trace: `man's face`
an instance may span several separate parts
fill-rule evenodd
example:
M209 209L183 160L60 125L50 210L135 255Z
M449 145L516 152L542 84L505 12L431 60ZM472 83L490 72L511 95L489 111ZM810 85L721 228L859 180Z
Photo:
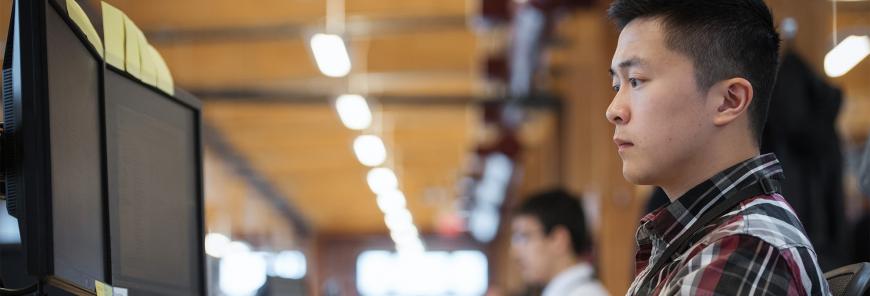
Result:
M629 181L636 184L646 184L661 185L675 179L685 166L693 163L693 155L698 155L712 133L713 124L709 122L709 108L705 106L705 94L697 89L693 63L688 57L666 47L665 34L661 22L655 19L636 19L628 24L621 32L611 66L614 89L619 88L607 111L607 119L615 125L614 140L623 163L623 175Z
M549 280L551 267L550 261L554 255L551 251L551 243L543 230L543 225L534 217L525 215L521 215L513 218L512 225L511 254L518 264L524 280L528 283L542 285L546 284Z

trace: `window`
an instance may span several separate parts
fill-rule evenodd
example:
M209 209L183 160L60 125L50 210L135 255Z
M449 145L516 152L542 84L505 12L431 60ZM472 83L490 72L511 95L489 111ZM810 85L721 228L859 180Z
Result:
M483 295L486 291L488 280L488 265L486 256L479 251L455 251L451 252L435 251L416 254L401 254L385 251L366 251L359 255L357 262L357 288L362 295L369 296L404 295L441 295L474 296Z

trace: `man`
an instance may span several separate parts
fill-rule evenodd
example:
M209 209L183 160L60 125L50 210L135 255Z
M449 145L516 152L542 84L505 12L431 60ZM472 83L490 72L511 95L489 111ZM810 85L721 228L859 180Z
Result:
M591 243L586 228L583 211L579 200L562 190L555 190L534 195L525 200L515 211L512 223L512 233L511 248L512 254L519 264L524 280L531 285L546 285L542 296L608 295L594 275L594 270L589 261Z
M774 154L759 155L759 139L764 123L778 64L779 40L768 8L761 0L616 0L609 9L609 14L621 31L610 69L616 94L605 115L615 127L614 139L623 162L623 176L632 183L660 186L668 196L671 203L643 217L637 233L636 277L628 291L630 295L829 295L829 289L818 266L815 252L794 212L778 192L777 180L784 176Z

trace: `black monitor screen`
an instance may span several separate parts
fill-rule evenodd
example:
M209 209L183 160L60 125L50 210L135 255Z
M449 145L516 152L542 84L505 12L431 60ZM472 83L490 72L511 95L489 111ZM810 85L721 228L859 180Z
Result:
M93 290L96 280L105 281L104 227L102 206L104 189L103 185L102 160L100 93L100 71L102 64L94 55L52 5L45 5L46 31L47 73L50 149L50 163L53 252L54 275L82 287Z
M202 295L203 265L201 219L201 173L200 164L198 106L194 108L111 69L105 72L106 96L106 116L109 182L109 208L111 247L112 285L130 290L130 295Z

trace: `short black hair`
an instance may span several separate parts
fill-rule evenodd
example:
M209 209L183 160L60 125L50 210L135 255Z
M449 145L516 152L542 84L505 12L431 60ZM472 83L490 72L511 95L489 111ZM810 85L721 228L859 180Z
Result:
M535 218L543 227L544 233L548 235L558 226L562 226L569 232L571 240L573 252L577 255L581 255L589 251L591 247L591 243L587 230L584 212L581 203L579 199L562 189L554 189L531 195L520 204L514 212L514 216L529 216Z
M761 0L615 0L608 9L608 15L616 24L620 31L632 21L640 18L660 20L665 30L666 47L688 56L693 62L698 89L707 91L713 84L729 78L740 77L747 79L752 85L754 92L753 102L749 106L750 126L756 141L760 146L762 133L765 123L769 104L778 69L780 38L774 27L772 15L767 5Z

